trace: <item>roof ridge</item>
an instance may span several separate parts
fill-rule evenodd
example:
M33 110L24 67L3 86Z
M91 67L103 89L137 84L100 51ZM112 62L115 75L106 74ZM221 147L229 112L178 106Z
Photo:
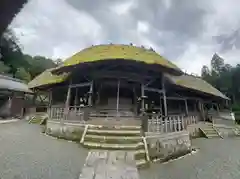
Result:
M17 78L12 77L5 75L0 74L0 78L3 79L11 80L17 82L24 83L25 84L23 81Z

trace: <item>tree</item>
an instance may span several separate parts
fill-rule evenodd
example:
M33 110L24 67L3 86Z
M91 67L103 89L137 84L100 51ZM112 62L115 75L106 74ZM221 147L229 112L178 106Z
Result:
M208 67L205 65L202 67L201 74L201 75L203 78L209 76L210 75L210 71Z
M9 29L3 34L3 35L0 40L0 46L1 54L2 58L1 59L4 64L5 65L9 67L9 69L8 73L12 74L14 76L17 71L18 67L28 67L29 64L24 60L22 52L17 42L18 41L13 32Z
M26 82L29 82L31 79L31 75L28 73L30 72L28 72L23 68L18 68L15 74L15 77L22 80Z
M58 58L55 62L57 66L62 65L63 61L63 60Z
M9 29L8 29L0 39L0 69L0 73L2 73L7 74L20 79L27 81L27 82L31 80L36 76L43 72L45 69L56 67L56 64L51 59L41 56L35 56L33 57L29 55L23 54L19 45L18 39L16 38L14 33Z
M216 74L219 74L222 70L224 66L224 59L220 57L220 56L215 53L212 58L211 63L211 67L214 72L216 72Z
M203 66L202 71L202 78L224 93L229 97L231 98L233 103L237 104L238 107L240 103L240 79L239 81L240 73L240 64L239 64L234 67L229 64L224 64L224 59L220 57L216 54L214 54L212 59L211 62L211 69L209 69L205 66Z
M50 59L46 58L42 56L38 56L32 57L28 55L24 55L25 60L30 64L30 68L28 70L31 75L32 78L36 77L38 75L47 69L51 68L56 67L56 64Z
M0 74L5 74L9 72L10 69L11 68L6 65L1 61L0 62Z

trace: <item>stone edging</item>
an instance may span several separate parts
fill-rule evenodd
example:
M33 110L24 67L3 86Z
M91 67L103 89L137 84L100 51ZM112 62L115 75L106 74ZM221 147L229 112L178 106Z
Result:
M13 119L11 120L0 120L0 124L5 124L15 122L21 121L18 119Z

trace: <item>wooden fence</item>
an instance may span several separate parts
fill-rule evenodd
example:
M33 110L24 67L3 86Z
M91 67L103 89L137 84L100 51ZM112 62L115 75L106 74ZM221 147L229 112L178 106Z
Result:
M174 115L163 117L165 116L155 115L150 115L148 119L148 132L152 132L163 133L180 131L185 130L188 125L197 123L198 119L198 116L194 115L189 116L179 115Z
M70 106L70 109L66 111L64 107L50 107L52 108L48 108L48 113L49 117L53 120L64 120L79 121L83 121L84 117L84 114L82 110L80 109L82 108L71 108Z

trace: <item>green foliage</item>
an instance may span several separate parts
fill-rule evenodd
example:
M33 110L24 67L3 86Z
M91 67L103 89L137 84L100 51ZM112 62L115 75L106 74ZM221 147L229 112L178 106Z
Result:
M20 67L21 68L18 68L15 74L15 77L23 80L27 82L31 80L31 76L29 72L27 72L24 68Z
M232 110L236 112L240 113L240 104L235 103L235 104L232 105Z
M202 67L202 78L211 84L225 94L232 99L232 103L234 104L234 110L239 110L240 112L240 108L236 107L240 104L240 79L239 81L240 73L240 64L239 64L234 67L233 67L229 64L224 64L224 59L219 56L216 54L214 54L212 59L211 62L211 69L205 66Z
M51 68L56 67L56 65L51 59L40 56L35 56L33 57L29 55L23 54L19 45L18 40L10 29L8 29L3 35L0 39L0 53L1 58L0 65L0 73L3 74L7 74L25 81L28 82L41 73L47 69ZM58 60L59 63L62 60Z
M5 74L9 72L10 71L10 67L4 64L4 62L0 61L0 72L1 74Z

